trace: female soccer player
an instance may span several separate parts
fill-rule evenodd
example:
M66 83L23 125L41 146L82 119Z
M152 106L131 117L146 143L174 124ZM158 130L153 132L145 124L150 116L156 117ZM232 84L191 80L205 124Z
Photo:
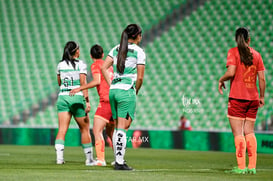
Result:
M126 27L122 33L121 38L120 44L115 46L109 53L101 69L102 73L106 80L109 85L111 84L110 89L109 96L111 107L113 119L114 119L116 128L113 134L113 144L115 156L115 170L132 170L132 168L127 165L124 160L125 151L127 139L126 136L126 131L129 127L134 118L135 109L136 105L136 95L141 87L144 78L145 62L146 56L143 50L138 46L142 39L142 31L140 27L136 24L131 24ZM114 78L111 83L110 78L107 73L107 69L114 64Z
M81 135L81 141L84 152L86 156L86 165L93 165L92 146L91 142L91 138L89 128L89 119L87 114L90 110L90 105L87 90L76 94L73 97L68 95L71 90L85 84L86 82L86 76L87 72L85 63L81 60L77 60L80 54L79 45L73 41L68 41L65 46L62 59L57 67L57 77L58 83L60 87L60 91L58 96L57 105L59 125L59 129L56 138L55 142L55 146L57 157L57 164L64 164L64 148L65 136L69 126L72 117L73 115L80 129Z
M249 31L245 28L238 28L235 34L235 38L237 43L237 47L231 48L228 52L226 65L227 69L226 73L220 78L218 88L220 94L223 94L222 87L225 88L224 81L231 80L228 108L228 117L234 137L236 151L236 155L238 167L233 168L230 172L232 173L245 174L245 173L256 174L257 146L256 138L254 132L254 128L258 107L262 107L264 104L265 82L264 67L263 61L259 53L249 46L250 42ZM246 168L246 148L248 152L249 161L248 168ZM258 76L260 93L259 95L256 84L257 75Z
M76 93L86 89L96 87L100 100L97 110L94 116L94 120L93 131L95 138L95 146L97 157L96 165L101 166L106 166L105 157L105 141L103 135L103 130L105 126L107 135L111 138L114 130L114 123L112 118L112 114L109 99L109 86L101 73L101 68L104 62L102 59L104 56L103 49L100 45L95 45L90 48L90 53L91 59L95 62L91 65L91 69L93 80L87 84L83 85L78 88L74 89L70 92L70 95L74 95ZM113 69L111 66L107 71L111 81L113 78Z

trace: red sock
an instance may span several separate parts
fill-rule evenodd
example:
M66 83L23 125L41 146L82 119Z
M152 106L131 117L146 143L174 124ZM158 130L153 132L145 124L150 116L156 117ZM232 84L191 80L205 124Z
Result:
M254 133L252 133L245 136L245 137L247 145L247 148L249 160L248 168L251 169L256 168L257 154L257 143L256 138Z
M245 169L245 161L246 147L246 143L245 139L243 135L238 135L237 137L236 135L234 139L235 141L236 155L238 167L240 169Z
M99 140L95 142L95 146L97 157L97 159L101 161L105 161L105 152L104 148L105 150L105 145L104 140Z

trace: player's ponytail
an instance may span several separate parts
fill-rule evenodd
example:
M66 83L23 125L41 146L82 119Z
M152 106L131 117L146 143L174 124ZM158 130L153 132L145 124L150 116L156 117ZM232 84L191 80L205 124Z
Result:
M74 69L76 68L75 61L76 61L73 57L78 49L79 49L79 45L75 42L74 41L71 41L67 42L64 48L63 56L61 61L66 61L67 64L69 64L69 61L71 63Z
M249 39L249 33L247 29L245 28L238 28L236 31L235 37L237 44L238 50L240 55L240 59L242 63L246 66L251 66L253 63L253 56L251 52L250 51L249 47L247 46L247 42Z
M122 33L121 37L120 44L117 57L117 69L118 73L122 74L124 73L125 65L125 61L127 56L128 50L128 39L133 39L134 41L137 37L137 35L141 34L141 28L136 24L131 24L126 27L126 28Z
M126 28L122 33L120 44L118 52L117 61L117 69L118 73L122 74L124 73L125 65L125 60L127 56L128 48L128 35L126 31Z

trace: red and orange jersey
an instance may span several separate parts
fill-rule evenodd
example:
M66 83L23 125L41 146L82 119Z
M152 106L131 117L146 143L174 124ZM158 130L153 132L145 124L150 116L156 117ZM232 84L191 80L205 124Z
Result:
M257 72L260 71L264 71L265 69L261 55L257 51L250 47L249 47L251 52L253 55L253 65L249 66L245 66L242 62L241 64L239 52L237 47L233 47L235 48L232 48L228 51L227 60L226 66L232 65L236 65L236 69L235 76L231 79L230 92L229 97L238 99L251 100L257 100L259 99L259 95L256 84L257 76Z
M101 68L104 62L105 61L101 60L102 59L98 60L91 65L91 70L93 78L95 74L100 74L100 81L101 79L100 85L97 86L97 91L100 98L100 101L109 101L109 88L110 88L103 76L101 72ZM113 78L113 67L110 67L108 70L109 76L111 81Z

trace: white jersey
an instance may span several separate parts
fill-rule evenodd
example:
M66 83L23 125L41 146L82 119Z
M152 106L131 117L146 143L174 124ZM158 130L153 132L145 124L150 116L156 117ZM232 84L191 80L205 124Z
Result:
M77 60L76 62L75 60L75 70L73 67L71 63L67 64L66 61L62 61L58 64L57 69L57 75L60 75L61 81L61 83L59 95L69 95L69 93L72 89L80 87L80 74L87 74L87 67L85 63L81 60ZM79 92L74 95L83 95L83 93L81 92Z
M117 57L118 53L119 45L117 45L109 52L108 56L112 57L113 58L114 78L111 84L110 89L120 89L127 90L133 87L134 88L136 82L137 76L137 65L145 65L146 56L145 53L142 48L135 44L129 43L128 46L128 50L127 57L125 61L125 66L124 73L122 74L118 73L116 66L117 64Z

